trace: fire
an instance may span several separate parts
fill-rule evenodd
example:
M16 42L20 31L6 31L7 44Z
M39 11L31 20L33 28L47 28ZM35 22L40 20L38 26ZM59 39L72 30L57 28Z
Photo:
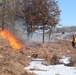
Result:
M23 45L22 47L22 43L21 45L20 42L16 39L14 35L12 34L11 33L9 30L2 30L4 31L0 31L2 32L0 33L2 37L3 37L9 41L11 47L16 51L20 50L21 48L22 50Z

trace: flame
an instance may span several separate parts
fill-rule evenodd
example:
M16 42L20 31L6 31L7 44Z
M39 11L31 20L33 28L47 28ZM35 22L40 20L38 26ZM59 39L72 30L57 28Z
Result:
M16 51L20 50L21 48L22 50L23 45L22 47L22 43L21 45L20 42L16 39L14 35L12 34L11 33L9 30L4 30L0 32L1 36L8 40L10 44L11 47Z

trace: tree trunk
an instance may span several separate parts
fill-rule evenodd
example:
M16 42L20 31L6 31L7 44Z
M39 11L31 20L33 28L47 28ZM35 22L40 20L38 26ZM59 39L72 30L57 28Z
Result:
M51 30L49 32L49 42L50 42Z
M49 43L50 41L51 34L52 32L52 28L50 28L49 33Z
M30 33L31 39L33 35L33 25L31 23Z
M29 34L30 34L29 30L29 26L27 24L27 39L29 42Z
M4 20L2 16L2 31L4 28Z
M6 1L4 0L3 1L3 7L2 18L2 31L4 28L4 23L5 11L5 5Z
M44 44L44 36L45 38L44 33L44 23L43 25L43 41L42 41Z

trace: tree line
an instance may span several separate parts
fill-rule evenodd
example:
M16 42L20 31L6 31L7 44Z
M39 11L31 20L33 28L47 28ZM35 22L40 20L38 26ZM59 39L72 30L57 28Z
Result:
M14 32L14 24L15 26L14 21L18 18L23 18L21 19L25 20L24 29L22 30L27 31L28 39L30 34L31 36L34 32L34 31L38 30L42 30L43 34L43 41L41 42L44 42L44 39L45 35L44 35L46 30L48 30L49 36L49 41L50 39L50 35L53 28L59 23L60 17L60 12L61 12L59 8L58 3L56 0L12 0L14 1L8 0L2 0L2 3L0 3L0 14L1 12L0 17L0 25L2 29L3 31L3 29L11 27L11 28Z
M54 33L58 33L69 32L76 32L76 26L70 26L66 27L56 28L56 31L55 29Z

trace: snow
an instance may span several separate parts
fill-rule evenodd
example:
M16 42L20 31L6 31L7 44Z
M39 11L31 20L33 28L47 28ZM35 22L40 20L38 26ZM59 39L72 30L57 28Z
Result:
M43 61L44 59L35 58L37 59L33 58L31 58L32 60L37 61Z
M70 67L64 66L64 64L55 65L51 65L47 66L42 64L42 61L32 61L29 66L24 68L26 70L29 72L34 73L37 75L76 75L76 68L74 67ZM63 60L59 60L64 62L65 60L65 64L66 63L70 62L68 61L68 57L66 58L65 56Z
M71 57L66 57L64 56L63 58L59 60L61 63L68 64L70 63Z

